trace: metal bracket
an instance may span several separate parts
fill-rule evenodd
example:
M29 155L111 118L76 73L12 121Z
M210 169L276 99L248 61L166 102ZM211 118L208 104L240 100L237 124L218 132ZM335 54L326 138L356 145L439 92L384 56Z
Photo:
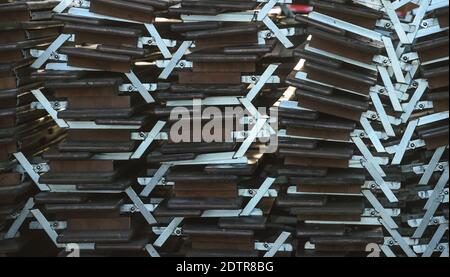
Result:
M24 155L22 152L17 152L19 153L14 153L14 156L23 168L33 181L38 187L40 191L50 191L50 188L45 184L41 184L39 181L40 177L38 173L35 170L33 166Z
M437 184L434 189L433 193L428 200L424 208L426 212L420 224L415 231L412 237L415 238L421 238L433 217L434 214L441 203L441 199L443 191L445 186L448 182L449 178L449 168L447 167L441 176Z
M276 254L280 249L283 244L284 244L291 234L290 232L282 232L270 248L265 254L264 257L274 257Z
M158 135L167 123L163 121L158 121L150 132L146 135L147 137L142 142L136 150L131 156L131 159L140 159L145 152Z
M67 41L71 38L71 35L67 34L61 34L45 51L41 54L39 58L36 59L31 66L33 68L37 69L41 68L44 63L49 59L54 52L58 49Z
M272 76L274 72L278 69L279 65L272 64L268 66L268 67L265 71L261 76L257 82L250 90L246 96L246 97L249 101L253 101L254 99L261 90L266 83Z
M448 229L448 224L443 224L438 227L438 228L427 246L426 250L425 251L422 256L423 257L431 257L431 256L435 250L439 250L439 251L443 252L443 249L437 249L440 241L445 234L445 233ZM447 249L448 247L448 242L447 244Z
M53 229L48 221L39 209L34 209L30 211L42 227L49 237L53 242L57 248L63 248L66 246L63 244L58 244L57 241L58 235L54 229Z
M267 178L266 179L260 187L254 197L250 200L246 206L242 211L239 216L250 216L251 213L256 207L265 194L267 193L271 186L275 181L277 179L273 178L269 178L271 177Z
M11 226L7 232L4 236L4 239L10 239L14 238L17 234L20 228L28 216L30 212L30 211L34 206L34 202L33 198L29 198L27 202L25 204L18 217L16 218Z
M144 197L148 197L153 190L163 177L169 169L170 169L171 165L166 163L163 163L154 175L145 185L145 187L140 194L140 195Z
M150 94L146 87L141 82L138 77L137 77L133 71L128 72L130 73L125 73L126 77L129 79L133 86L141 95L147 103L153 103L156 101L155 100Z
M131 187L130 187L125 190L125 191L128 196L135 205L139 210L139 211L143 216L147 222L148 224L153 225L157 223L156 219L153 216L147 209L145 205L136 193Z
M168 48L165 41L162 39L159 33L155 27L154 24L144 24L146 28L149 32L152 37L155 41L157 45L157 46L161 52L162 55L167 59L172 57L172 55L168 49Z
M69 126L66 121L63 120L58 118L58 113L39 88L35 90L32 90L32 92L35 97L44 108L51 117L60 128L65 128L69 127Z
M419 182L419 185L424 185L428 184L428 183L436 169L442 156L447 148L447 146L445 146L437 148L431 159L429 164L428 164L426 169Z
M175 230L181 223L184 219L183 217L175 217L159 236L155 242L152 244L157 247L162 247L163 245L167 240L174 232Z
M178 63L182 58L186 52L193 43L192 41L184 41L180 46L173 56L171 56L171 59L169 63L164 69L158 78L161 79L167 79L178 64Z

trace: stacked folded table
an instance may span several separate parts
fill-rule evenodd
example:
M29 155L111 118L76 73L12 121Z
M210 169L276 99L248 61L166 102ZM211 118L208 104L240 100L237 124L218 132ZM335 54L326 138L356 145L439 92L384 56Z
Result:
M58 3L49 1L35 2L17 1L9 3L0 3L0 156L0 256L18 252L27 241L26 228L20 229L25 219L21 210L31 206L34 201L30 197L35 190L33 182L19 166L18 161L23 154L34 159L41 152L60 139L61 133L51 118L43 111L35 109L31 104L33 100L32 90L39 87L39 83L32 79L31 75L33 71L29 66L33 61L32 49L43 48L47 47L60 32L61 24L51 19L51 9Z
M267 115L253 112L253 107L270 108L285 90L284 79L295 64L292 51L276 37L274 30L258 20L249 20L256 9L263 13L265 4L254 1L183 1L179 4L170 8L168 12L179 17L182 21L171 25L171 31L177 34L177 40L185 41L175 56L180 53L169 75L166 67L161 77L170 81L169 89L157 93L160 106L153 111L167 122L167 139L147 155L148 170L147 176L139 179L144 188L142 195L165 198L154 212L159 224L152 229L159 235L154 244L161 253L171 254L175 243L179 247L178 254L190 256L258 256L266 254L280 234L279 230L267 227L266 223L278 190L272 186L273 178L261 175L261 169L267 162L262 154L267 145L254 139L267 134L269 122ZM291 43L297 45L304 40L303 31L294 20L266 14L280 33L286 35ZM287 243L279 253L275 247L269 255L290 255L293 247ZM217 114L223 118L215 118L222 123L211 129L211 121ZM243 18L232 19L234 13L240 13ZM177 134L180 130L185 132L183 137ZM233 114L225 112L233 109L237 112Z

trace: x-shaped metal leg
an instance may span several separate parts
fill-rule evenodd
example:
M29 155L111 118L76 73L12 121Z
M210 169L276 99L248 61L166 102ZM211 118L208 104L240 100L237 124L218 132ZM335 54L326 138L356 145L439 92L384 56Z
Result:
M273 244L269 250L265 253L264 257L274 257L282 245L284 244L291 234L290 232L282 232L280 235Z
M260 187L254 196L248 203L245 208L244 208L240 214L240 216L249 216L251 213L256 207L261 200L268 191L276 179L274 178L269 178L271 177L267 178L266 179Z
M18 216L13 223L7 232L4 236L5 239L10 239L14 238L17 234L19 230L29 214L31 209L34 207L34 202L33 198L29 198L25 205Z

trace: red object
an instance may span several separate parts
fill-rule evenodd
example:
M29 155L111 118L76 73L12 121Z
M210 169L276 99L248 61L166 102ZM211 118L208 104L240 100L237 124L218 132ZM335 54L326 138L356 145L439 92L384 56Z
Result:
M311 6L303 5L289 5L289 8L293 11L299 13L308 13L312 11L312 7Z
M289 5L289 9L297 13L310 13L313 9L313 7L312 6L302 5ZM405 17L406 16L406 12L402 11L397 11L398 16L401 18Z

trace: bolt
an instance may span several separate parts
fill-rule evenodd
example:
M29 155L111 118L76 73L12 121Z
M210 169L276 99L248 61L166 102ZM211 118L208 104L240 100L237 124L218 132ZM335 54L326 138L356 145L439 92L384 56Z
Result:
M385 89L381 89L380 88L379 93L385 93Z
M266 35L266 39L267 37L268 39L272 38L273 34L270 32L269 31Z
M128 91L132 92L134 89L135 88L131 85L129 86L128 87Z
M256 76L252 76L251 79L254 83L255 82L257 81L257 77Z
M444 168L445 167L441 164L438 166L439 170L443 170Z
M433 222L434 224L438 224L440 222L436 219L434 219Z
M412 87L416 87L414 88L418 87L418 83L416 82L415 81L412 85L414 86Z
M427 22L423 22L422 25L422 27L426 28L427 26L428 28L428 23Z
M406 56L404 56L403 59L406 63L408 61L408 57Z
M374 189L378 186L374 183L373 183L369 186L373 189Z
M52 224L53 228L57 228L59 224L56 222L55 222Z
M438 247L438 250L441 251L445 251L443 250L445 249L442 245Z
M58 54L54 54L54 58L57 60L59 60L59 55Z
M447 195L449 194L449 191L444 191L444 194Z
M419 104L419 108L422 109L426 108L425 107L423 104Z
M411 143L410 146L410 148L415 148L417 146L413 143Z
M364 138L365 137L365 133L363 132L361 132L360 135L361 138Z
M269 244L268 243L264 243L264 248L269 249Z
M373 216L377 215L376 214L376 211L372 211L371 214Z
M392 240L391 240L387 243L391 246L392 246L396 243Z
M139 135L141 138L147 137L145 136L147 135L143 132L140 132Z
M251 189L249 189L248 192L251 196L252 195L254 194L254 191Z
M134 206L132 206L130 210L132 214L133 213L136 211L136 207Z
M185 63L184 62L180 62L179 66L182 68L186 67L185 66Z
M390 23L386 23L385 26L386 28L390 28L391 26L391 24Z
M390 61L386 59L384 60L383 61L384 64L388 64L389 62Z
M372 117L372 119L377 119L379 117L375 114L373 114Z

